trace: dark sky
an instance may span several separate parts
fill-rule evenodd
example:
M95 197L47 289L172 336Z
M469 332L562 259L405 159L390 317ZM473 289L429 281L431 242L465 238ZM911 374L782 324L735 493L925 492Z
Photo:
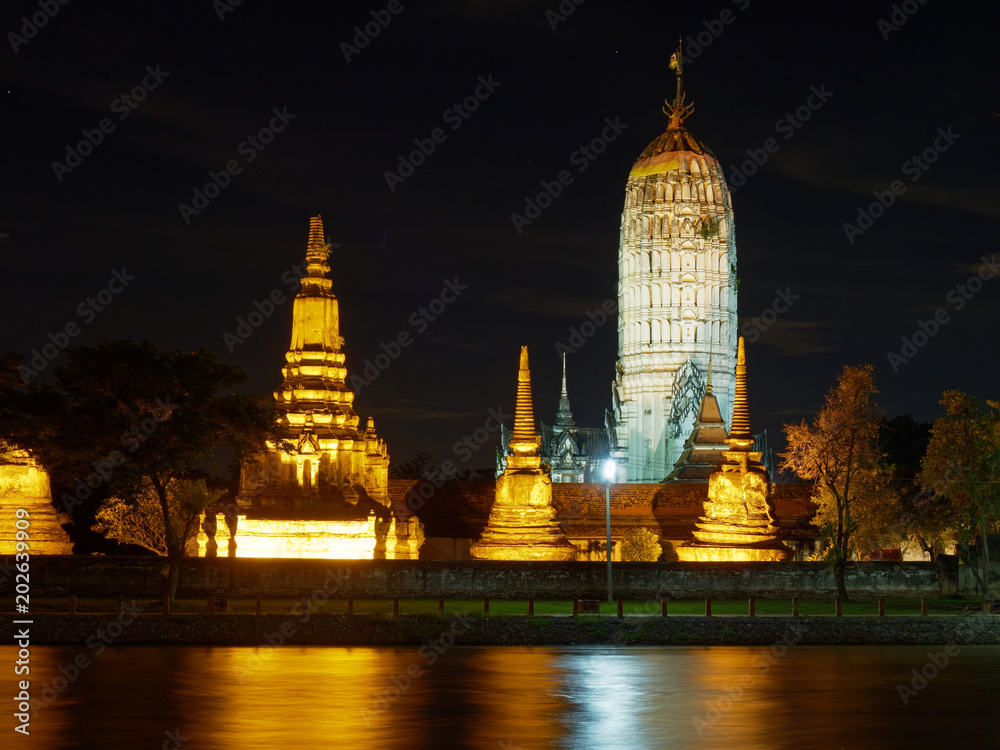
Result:
M931 421L946 387L997 398L999 281L988 281L958 309L956 291L998 247L1000 135L996 10L988 3L926 1L896 30L878 24L894 12L891 3L780 3L749 0L690 3L583 2L561 21L558 2L401 2L393 15L384 3L281 3L246 0L219 18L223 3L68 3L29 38L21 16L41 13L37 2L10 0L0 10L3 115L0 227L2 349L29 354L71 323L81 327L71 346L128 337L168 348L210 348L251 372L250 389L267 395L278 385L290 328L291 303L282 304L232 353L222 338L275 290L290 293L286 272L303 258L310 215L322 213L334 251L331 259L349 371L356 373L404 330L414 340L355 400L358 414L374 416L396 462L423 450L454 460L451 445L484 426L490 408L512 411L519 344L530 345L537 417L552 422L560 386L557 344L616 292L619 225L628 168L667 123L660 107L675 85L666 63L678 37L701 39L703 48L687 45L686 89L697 107L687 126L716 153L730 180L735 166L772 137L779 148L734 194L741 325L748 333L752 421L777 437L782 423L813 415L844 364L872 362L879 368L885 409ZM599 424L610 399L617 345L615 324L607 324L569 357L570 400L579 423ZM541 215L518 234L510 217L564 169L574 179ZM942 307L948 322L895 373L887 357ZM240 171L198 215L183 216L178 207L234 159ZM896 181L901 193L870 228L850 242L843 227ZM384 174L441 127L434 152L392 191ZM421 332L410 320L455 280L467 289ZM110 130L71 173L52 167L106 118ZM135 278L100 313L77 312L122 270ZM616 119L626 128L582 171L578 151ZM343 51L374 13L392 20L347 60ZM797 298L765 331L750 322L772 308L778 288ZM272 122L274 109L293 115L261 150L246 141ZM808 105L812 88L830 93L797 129L785 117ZM936 141L944 149L923 172L910 161ZM451 108L478 89L484 98L465 119ZM146 80L150 89L132 110L119 99ZM463 466L491 465L494 441Z

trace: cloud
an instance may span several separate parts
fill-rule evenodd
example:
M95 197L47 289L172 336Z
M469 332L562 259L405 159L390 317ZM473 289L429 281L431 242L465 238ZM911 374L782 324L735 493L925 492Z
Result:
M595 313L600 310L606 301L598 298L552 294L550 291L525 288L509 288L498 296L497 301L506 309L517 312L539 314L557 318L574 319L583 319L588 311Z
M380 418L403 419L417 421L437 421L476 418L481 418L482 414L475 412L452 411L436 408L438 402L401 401L400 405L385 407L372 407L365 410L367 414ZM409 406L403 404L413 404Z
M828 322L818 321L798 321L785 318L780 318L760 335L761 343L771 346L782 356L798 356L829 353L834 351L834 347L825 341L822 334L824 329L829 328L832 324Z
M814 187L839 190L871 198L874 191L886 191L893 180L901 180L907 190L896 198L900 203L913 203L930 205L941 209L960 211L1000 219L1000 188L990 185L965 185L958 187L938 185L925 181L914 183L900 171L890 171L876 176L872 170L866 170L867 176L861 177L858 172L847 172L844 167L857 162L844 159L843 149L837 147L836 151L801 151L784 150L773 159L773 163L778 172L788 179Z

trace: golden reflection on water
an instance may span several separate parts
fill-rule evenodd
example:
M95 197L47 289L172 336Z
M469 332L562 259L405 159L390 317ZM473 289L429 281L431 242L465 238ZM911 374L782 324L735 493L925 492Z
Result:
M1000 648L968 648L907 706L903 706L895 686L926 661L927 647L784 648L780 643L773 647L572 647L552 648L458 647L445 650L284 646L280 648L118 647L95 656L93 649L66 647L32 648L32 694L38 699L81 650L93 662L44 709L33 715L30 739L8 744L13 719L5 721L3 746L64 750L75 748L177 748L176 736L185 750L251 750L293 747L358 749L486 748L493 750L540 748L774 748L815 747L890 748L947 744L949 718L961 711L964 737L993 736L989 723L1000 704L995 688L1000 682ZM12 668L0 671L2 695L17 694ZM16 650L0 646L0 661L12 665Z

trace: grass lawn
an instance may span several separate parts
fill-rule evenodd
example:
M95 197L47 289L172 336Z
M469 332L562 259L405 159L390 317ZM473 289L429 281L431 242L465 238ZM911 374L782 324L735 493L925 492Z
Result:
M981 600L970 598L936 598L927 600L929 615L961 615L967 606L972 613L981 609ZM439 604L437 599L399 599L399 615L435 615L439 613ZM393 599L359 599L353 601L353 613L359 615L393 615ZM789 599L755 599L756 616L791 616L793 602ZM535 615L571 615L572 599L535 599L534 610ZM117 599L79 598L77 604L78 614L115 613L118 607ZM528 600L504 600L490 598L489 615L527 615ZM264 598L262 602L262 614L285 614L301 610L301 599L283 598ZM798 610L800 616L834 616L833 600L799 599ZM920 599L885 599L886 616L901 615L920 616ZM668 615L705 615L704 599L679 599L668 602ZM842 604L843 616L878 616L878 602L874 599L855 599ZM69 606L68 598L31 598L31 613L67 613ZM478 599L447 599L444 603L444 615L461 612L484 613L484 600ZM712 615L748 615L748 600L712 600ZM626 600L623 607L626 615L660 615L661 608L659 600ZM207 599L178 599L172 608L172 614L207 614L208 608ZM347 600L328 600L311 605L314 614L347 614ZM229 599L229 613L252 614L256 612L256 601L252 599ZM159 599L139 598L135 603L142 613L158 614L162 605ZM601 602L600 614L611 615L617 614L617 604Z

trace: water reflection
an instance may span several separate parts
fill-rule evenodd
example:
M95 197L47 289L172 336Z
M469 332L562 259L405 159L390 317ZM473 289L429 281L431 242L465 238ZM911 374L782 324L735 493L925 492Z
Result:
M32 694L41 698L47 687L65 687L48 707L34 714L30 740L17 746L36 748L160 748L181 747L225 750L291 747L361 749L484 748L630 748L889 748L954 744L954 718L962 717L962 742L995 743L992 719L1000 705L1000 647L966 648L904 707L897 689L940 648L891 647L691 648L666 647L452 648L440 654L431 649L285 647L274 649L167 647L117 647L98 656L84 648L93 663L74 680L63 682L79 649L67 647L32 648ZM3 669L0 680L4 696L17 694L12 669ZM15 650L3 646L0 658L12 665Z

